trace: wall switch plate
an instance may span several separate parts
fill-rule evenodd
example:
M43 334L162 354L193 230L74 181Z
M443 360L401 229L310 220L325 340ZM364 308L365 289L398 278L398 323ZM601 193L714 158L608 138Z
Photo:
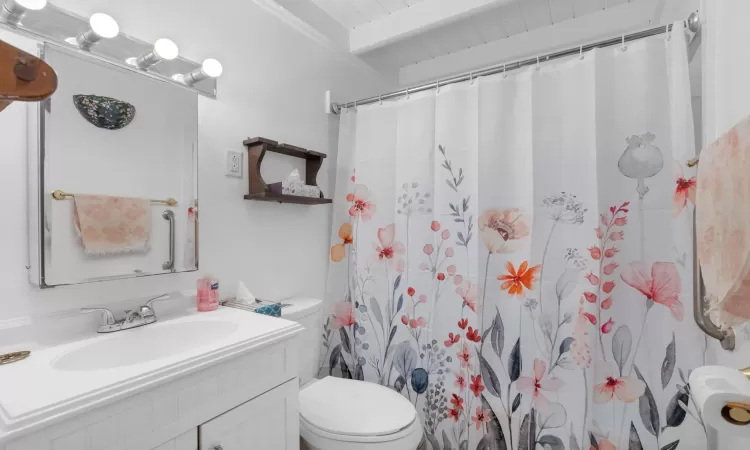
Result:
M243 153L235 151L226 151L226 162L225 175L232 177L242 178L242 169Z

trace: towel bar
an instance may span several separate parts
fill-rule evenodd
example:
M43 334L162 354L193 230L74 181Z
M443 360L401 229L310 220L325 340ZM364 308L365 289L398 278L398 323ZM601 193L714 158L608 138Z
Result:
M52 193L52 197L56 200L63 200L74 197L74 195L65 192L61 190L56 190ZM153 204L161 204L173 207L177 206L178 202L173 198L169 198L165 200L149 200Z

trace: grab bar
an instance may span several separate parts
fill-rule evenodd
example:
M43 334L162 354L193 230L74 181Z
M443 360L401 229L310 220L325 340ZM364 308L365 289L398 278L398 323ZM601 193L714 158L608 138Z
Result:
M175 272L175 218L173 210L166 210L161 214L164 219L169 221L169 260L162 265L163 270L170 270L171 272Z
M695 322L702 331L707 335L720 341L723 349L731 351L735 349L735 333L731 330L724 332L709 319L706 314L707 307L704 302L705 296L705 285L703 282L698 255L697 240L697 232L693 240L693 252L694 294L693 309ZM697 230L697 225L694 212L694 230Z

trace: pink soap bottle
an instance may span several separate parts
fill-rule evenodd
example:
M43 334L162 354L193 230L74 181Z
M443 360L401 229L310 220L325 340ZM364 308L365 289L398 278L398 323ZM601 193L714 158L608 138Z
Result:
M217 309L219 305L218 281L209 276L204 276L197 281L197 311L204 312L213 311Z

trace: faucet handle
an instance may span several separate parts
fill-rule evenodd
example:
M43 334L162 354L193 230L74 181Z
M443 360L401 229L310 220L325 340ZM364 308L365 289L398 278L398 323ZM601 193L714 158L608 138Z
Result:
M103 308L81 308L80 312L83 313L102 312L104 316L102 316L104 320L106 325L112 325L116 323L113 313L109 309Z

